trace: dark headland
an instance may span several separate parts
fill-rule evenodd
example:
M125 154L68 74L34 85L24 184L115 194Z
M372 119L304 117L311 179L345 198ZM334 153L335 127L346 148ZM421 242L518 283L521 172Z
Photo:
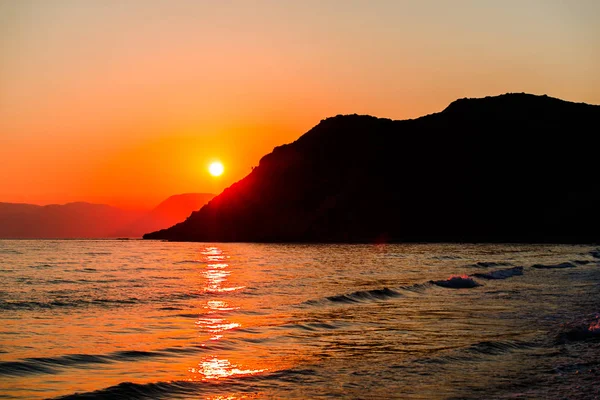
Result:
M569 102L550 97L525 94L506 94L502 96L457 100L441 112L412 120L396 121L368 116L348 115L325 119L293 143L278 147L262 158L250 174L224 191L183 222L166 229L144 235L145 239L164 239L176 241L255 242L475 242L598 243L600 239L600 106Z

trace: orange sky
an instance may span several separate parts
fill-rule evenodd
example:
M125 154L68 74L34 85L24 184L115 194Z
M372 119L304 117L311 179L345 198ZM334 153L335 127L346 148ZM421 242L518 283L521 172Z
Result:
M300 2L258 1L76 0L0 0L0 201L44 204L77 201L101 202L131 208L150 208L170 195L187 192L217 192L246 175L274 146L293 141L328 115L355 113L400 119L441 111L453 99L523 91L600 105L600 2L589 0L573 2L547 0L511 1L361 1L308 0ZM221 178L210 177L206 168L213 159L220 159L227 169Z

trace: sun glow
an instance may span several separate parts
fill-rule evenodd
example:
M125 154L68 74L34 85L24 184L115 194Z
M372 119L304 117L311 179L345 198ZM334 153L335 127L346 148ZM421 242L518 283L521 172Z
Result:
M209 173L213 176L220 176L224 172L224 168L222 163L217 161L212 163L209 166Z

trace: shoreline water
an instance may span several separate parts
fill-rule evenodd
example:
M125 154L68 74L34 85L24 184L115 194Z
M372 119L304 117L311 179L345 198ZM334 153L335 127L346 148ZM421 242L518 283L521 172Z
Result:
M372 245L210 244L145 241L0 241L0 305L2 309L0 337L0 394L9 398L100 398L111 397L182 398L253 398L361 398L507 398L516 395L527 398L585 397L584 387L592 397L600 368L600 339L590 329L596 322L600 297L600 259L595 257L597 247L578 245L402 244Z

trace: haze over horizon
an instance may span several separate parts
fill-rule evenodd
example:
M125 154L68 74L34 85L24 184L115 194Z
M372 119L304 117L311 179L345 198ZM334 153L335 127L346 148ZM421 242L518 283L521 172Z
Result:
M333 115L359 113L395 119L413 118L440 111L457 98L496 95L508 92L543 94L571 101L600 104L600 24L600 3L590 0L568 3L557 1L459 1L455 2L363 1L248 2L140 1L80 1L0 0L0 160L0 202L22 202L42 204L84 201L130 208L149 208L173 194L192 192L216 193L245 176L274 147L295 140L322 119ZM218 179L207 174L208 163L218 159L224 164L225 173Z

